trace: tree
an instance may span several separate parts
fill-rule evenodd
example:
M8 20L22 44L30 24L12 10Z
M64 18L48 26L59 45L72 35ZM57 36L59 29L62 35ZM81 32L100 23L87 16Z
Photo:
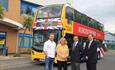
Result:
M28 15L27 15L23 18L25 18L23 24L24 22L24 27L23 25L24 29L24 35L27 30L32 31L32 26L33 20L32 16Z
M0 19L2 19L4 15L4 9L2 5L0 5Z

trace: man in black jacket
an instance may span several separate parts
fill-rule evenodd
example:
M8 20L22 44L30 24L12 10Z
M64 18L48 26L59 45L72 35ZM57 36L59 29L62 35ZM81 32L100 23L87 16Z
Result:
M98 56L97 51L97 44L95 40L93 38L93 34L89 34L88 37L88 42L87 40L85 49L86 57L87 60L86 61L87 70L96 70L96 65Z
M71 64L71 69L74 70L80 70L80 52L82 51L82 47L79 41L78 36L74 36L73 40L75 41L72 43L71 50L70 49L71 53L70 51Z

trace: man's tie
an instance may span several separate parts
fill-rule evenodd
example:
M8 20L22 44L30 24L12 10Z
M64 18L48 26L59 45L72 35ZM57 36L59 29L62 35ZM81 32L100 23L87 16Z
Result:
M88 47L89 48L90 48L92 41L90 41Z
M72 48L73 50L76 46L76 42L75 41Z

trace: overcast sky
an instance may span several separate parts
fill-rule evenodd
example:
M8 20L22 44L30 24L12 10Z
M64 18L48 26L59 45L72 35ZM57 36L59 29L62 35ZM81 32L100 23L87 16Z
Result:
M87 15L97 20L103 24L104 24L105 30L109 31L113 33L115 33L115 0L73 0L72 5L74 8ZM28 1L33 1L34 2L42 5L57 4L61 4L66 2L66 0L30 0Z

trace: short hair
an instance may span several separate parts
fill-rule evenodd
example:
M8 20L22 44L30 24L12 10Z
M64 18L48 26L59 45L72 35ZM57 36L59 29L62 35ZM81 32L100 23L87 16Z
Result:
M62 40L64 40L66 45L67 43L67 42L66 38L62 37L58 42L59 43L61 43Z
M93 37L94 35L91 33L89 34L88 33L88 37L90 35Z
M76 37L78 37L79 40L79 36L75 35L74 34L73 38Z
M50 33L49 36L52 35L54 35L54 33Z

